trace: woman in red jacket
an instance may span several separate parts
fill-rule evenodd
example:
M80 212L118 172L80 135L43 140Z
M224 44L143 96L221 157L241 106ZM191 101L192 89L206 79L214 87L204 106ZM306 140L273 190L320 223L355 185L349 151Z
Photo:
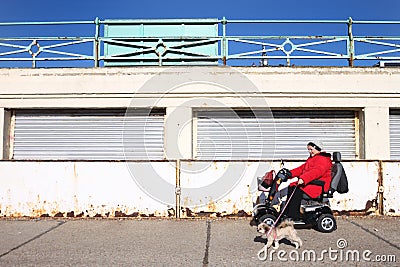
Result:
M331 154L322 151L322 143L318 141L313 141L306 144L310 155L304 164L292 170L291 171L292 177L297 177L299 178L297 182L298 186L293 195L284 213L288 217L297 220L300 218L300 207L303 193L306 193L309 197L314 198L318 197L321 193L321 186L310 184L313 180L320 180L325 182L324 187L324 192L329 191L331 180L331 169L332 167ZM295 187L296 183L292 183L289 188L289 196L291 195Z

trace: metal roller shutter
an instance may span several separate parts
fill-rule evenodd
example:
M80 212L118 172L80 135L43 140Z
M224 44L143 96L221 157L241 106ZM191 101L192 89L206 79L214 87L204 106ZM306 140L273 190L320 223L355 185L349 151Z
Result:
M327 152L331 152L338 151L342 153L342 158L351 159L356 158L356 148L355 115L354 111L281 111L279 112L275 111L274 116L276 131L276 144L277 148L275 158L284 158L303 159L309 155L305 145L311 140L318 140L323 142L324 148Z
M264 114L255 116L251 111L199 111L197 114L197 158L210 160L217 159L241 159L264 158L273 158L274 142L269 142L274 136L275 129L271 118L272 114L267 112Z
M113 160L136 159L163 159L164 114L163 110L152 112L142 109L127 112L123 110L57 111L47 111L17 110L15 114L14 145L13 144L14 159L25 159L78 160L82 159L91 160Z
M400 160L400 110L390 110L390 156L392 160Z
M197 158L202 159L298 159L303 159L309 156L305 146L309 140L321 140L324 144L325 150L329 152L340 151L343 158L355 159L356 155L355 111L273 111L273 118L266 111L264 116L251 116L251 112L243 112L239 113L216 111L199 111L197 117Z

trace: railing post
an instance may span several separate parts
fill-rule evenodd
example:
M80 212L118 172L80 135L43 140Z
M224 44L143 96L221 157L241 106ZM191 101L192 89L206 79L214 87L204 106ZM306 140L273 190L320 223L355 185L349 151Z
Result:
M100 47L99 43L100 25L100 21L98 17L97 16L94 22L95 24L95 31L94 48L94 52L93 50L94 55L94 59L95 67L99 67L99 59Z
M226 65L227 63L227 48L226 31L226 27L227 21L225 17L223 17L222 22L222 35L223 33L222 42L222 55L223 65Z
M348 21L347 25L348 23L348 49L349 61L349 65L350 67L354 67L354 51L355 53L354 45L353 28L352 29L353 21L351 17L349 17Z

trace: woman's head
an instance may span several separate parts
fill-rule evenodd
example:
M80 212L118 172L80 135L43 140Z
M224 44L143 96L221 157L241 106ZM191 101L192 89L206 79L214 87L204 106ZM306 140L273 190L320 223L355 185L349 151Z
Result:
M314 140L316 141L311 141L307 144L307 148L310 154L310 157L312 157L318 154L322 151L323 147L323 145L321 141Z

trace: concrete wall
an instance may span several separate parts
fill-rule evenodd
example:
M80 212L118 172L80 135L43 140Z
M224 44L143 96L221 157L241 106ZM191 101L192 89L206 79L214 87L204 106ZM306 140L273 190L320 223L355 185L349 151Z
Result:
M192 113L196 108L231 107L245 107L248 102L254 108L263 108L267 105L271 108L294 109L352 109L360 112L360 158L385 160L390 159L389 124L388 118L389 108L400 108L400 69L396 68L262 68L242 67L238 68L218 67L188 67L184 68L140 67L135 68L39 69L0 69L0 108L9 109L24 108L124 108L131 106L141 107L158 106L167 108L167 114L175 114L166 125L166 140L178 140L179 144L166 141L165 148L167 158L192 158L193 154L192 138L189 137L193 128ZM241 74L253 88L238 88L232 91L217 85L227 83L234 79L234 72ZM167 92L164 87L172 85L174 80L187 75L191 82L205 78L213 82L203 83L180 84ZM178 138L179 133L186 138Z
M175 216L176 200L176 192L181 192L179 204L182 210L182 216L198 216L202 213L217 213L221 215L236 214L242 211L250 214L259 193L256 184L256 177L261 176L269 169L279 170L280 162L214 162L184 161L180 163L180 179L177 183L176 162L35 162L1 161L0 166L0 215L8 217L30 216L34 217L45 216L95 217L142 216ZM396 199L399 194L400 169L399 163L383 162L381 171L377 161L343 162L349 181L349 194L335 194L331 201L332 209L339 211L367 211L378 212L378 206L371 207L371 203L379 203L380 199L378 192L379 185L378 178L380 171L383 176L383 213L400 215L400 206ZM290 169L302 163L298 162L285 162L285 167ZM180 191L174 188L180 183Z
M385 213L391 213L400 214L400 203L398 199L400 192L399 193L400 185L400 162L383 162L382 167L384 171L383 174L383 183L382 187L384 202L383 201Z
M159 202L148 195L138 186L130 172L134 169L141 168L146 168L146 164L130 163L132 168L128 168L126 163L122 162L13 162L1 161L0 166L0 174L0 205L1 215L17 217L24 216L53 216L58 215L76 217L93 217L98 216L113 217L119 214L134 216L138 214L161 216L167 216L168 205ZM175 167L173 163L163 162L157 162L157 167L163 170L165 177L172 177L171 183L175 184ZM174 190L163 189L174 200Z
M252 108L295 109L351 109L359 112L359 158L367 161L344 162L350 181L350 193L343 195L335 195L331 206L337 210L363 210L376 200L383 200L384 213L400 214L400 208L395 199L398 194L400 176L398 162L390 162L389 108L400 109L400 68L268 68L188 67L184 68L138 67L134 68L36 69L0 69L0 145L3 149L2 158L9 159L9 144L12 138L12 114L13 109L72 108L117 108L138 107L166 107L165 140L165 156L173 162L157 162L150 164L142 162L133 163L133 167L122 162L105 162L0 161L0 216L40 216L44 214L66 216L88 216L145 215L168 216L176 204L175 195L176 178L175 159L193 159L195 134L193 114L197 109L222 108L245 108L250 104ZM250 213L257 193L254 189L255 177L264 173L270 166L251 162L218 162L182 161L180 202L186 213L217 212L229 214L243 210ZM235 85L235 76L239 72L246 80L245 86ZM219 182L234 176L226 187ZM233 83L234 90L218 85ZM162 177L152 186L153 177ZM289 168L300 162L287 162ZM384 184L378 194L378 181ZM131 178L141 176L141 183ZM273 163L274 169L279 169L278 163ZM208 82L201 82L205 76Z

